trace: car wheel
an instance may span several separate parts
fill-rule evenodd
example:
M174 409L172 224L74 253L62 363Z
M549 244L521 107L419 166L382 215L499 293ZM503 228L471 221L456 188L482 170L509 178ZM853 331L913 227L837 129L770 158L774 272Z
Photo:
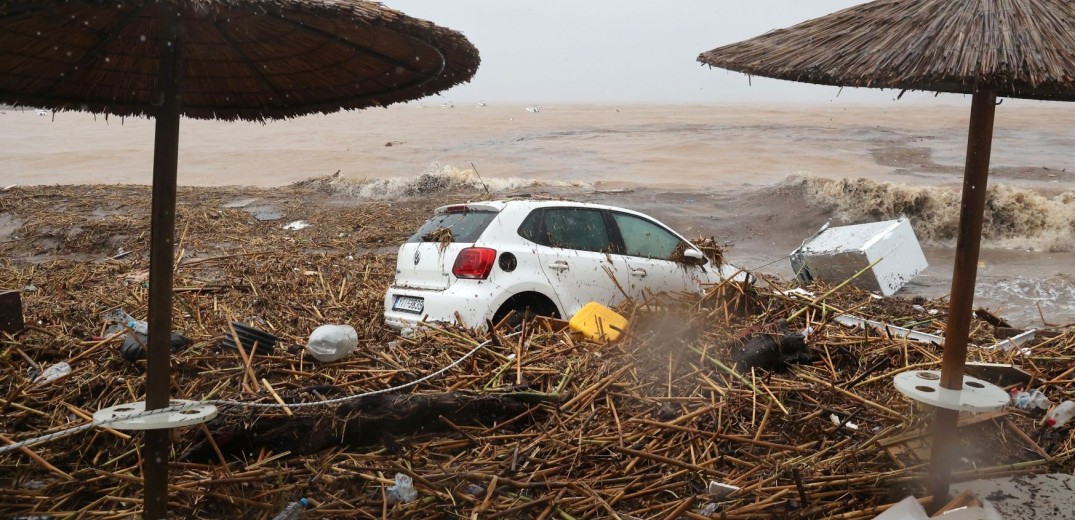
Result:
M525 293L513 297L503 304L499 310L494 314L493 324L502 324L512 330L519 328L525 322L531 321L539 316L559 318L560 314L555 305L543 295L536 293Z

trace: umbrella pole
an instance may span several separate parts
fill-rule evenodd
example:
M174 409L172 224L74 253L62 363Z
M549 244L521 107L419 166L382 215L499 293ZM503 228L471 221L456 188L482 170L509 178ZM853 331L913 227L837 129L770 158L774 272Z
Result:
M977 91L973 94L969 128L967 153L959 224L947 325L944 337L940 387L953 390L961 390L965 364L986 198L986 192L997 94L993 91ZM929 490L934 499L933 508L939 508L948 500L951 469L959 457L958 442L958 410L937 408L934 423L934 433L931 451Z
M149 290L147 374L146 379L146 410L169 406L170 382L170 345L172 309L174 241L179 127L179 93L177 77L179 58L178 26L174 7L163 3L165 14L162 18L159 89L163 99L156 117L153 172ZM167 519L167 504L168 466L170 455L170 429L146 430L142 455L144 484L144 518L148 520Z

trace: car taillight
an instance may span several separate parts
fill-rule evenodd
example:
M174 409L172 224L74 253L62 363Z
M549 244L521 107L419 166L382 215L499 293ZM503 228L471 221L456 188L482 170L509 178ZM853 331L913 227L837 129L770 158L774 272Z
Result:
M496 258L496 252L494 249L477 247L470 247L460 251L455 261L452 272L456 277L466 279L484 279L488 277Z

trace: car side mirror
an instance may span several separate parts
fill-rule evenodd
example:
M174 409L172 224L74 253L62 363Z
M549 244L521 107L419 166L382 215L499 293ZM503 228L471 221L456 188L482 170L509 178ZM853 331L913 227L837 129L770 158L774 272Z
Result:
M690 265L706 265L707 259L701 251L691 248L687 248L683 253L683 262Z

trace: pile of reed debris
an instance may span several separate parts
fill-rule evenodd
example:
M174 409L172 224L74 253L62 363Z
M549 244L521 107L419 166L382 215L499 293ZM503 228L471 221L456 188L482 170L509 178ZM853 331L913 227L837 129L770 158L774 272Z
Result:
M382 295L394 272L394 249L428 214L432 201L398 203L324 202L316 184L269 191L250 189L180 190L174 316L175 328L194 341L174 354L172 392L174 398L296 404L336 398L400 385L431 374L485 344L441 376L402 391L346 401L332 406L260 409L223 405L217 418L204 425L175 430L169 490L171 514L185 518L270 518L289 502L308 497L310 518L870 518L907 495L923 496L931 413L894 391L892 376L909 368L940 368L938 346L835 323L831 318L843 312L938 335L944 329L946 302L879 299L854 288L805 287L801 293L774 279L712 287L704 297L680 295L633 302L621 309L632 323L623 341L609 345L585 341L549 323L539 323L518 334L425 327L406 338L381 326ZM0 289L20 289L26 330L0 339L0 442L17 441L84 424L97 409L143 399L145 361L127 362L119 352L122 334L106 334L102 314L117 308L145 318L148 227L147 187L22 187L0 194L0 210L19 226L0 247ZM125 518L141 514L140 434L99 428L0 456L0 517ZM1071 430L1043 426L1043 412L1012 409L962 418L963 466L955 469L954 480L1070 469L1075 447ZM971 360L1017 365L1030 378L1006 385L1041 389L1054 403L1075 397L1075 326L1045 330L1020 349L971 348ZM326 322L351 324L360 335L359 351L343 361L320 364L304 351L307 335ZM281 338L272 354L245 356L221 344L231 320L241 322ZM772 345L805 330L805 348L758 354L744 351L754 338L773 337ZM1003 324L987 313L973 325L971 343L991 346ZM259 220L234 200L254 197L287 215L281 220ZM399 501L396 474L412 477L416 499ZM34 381L39 373L63 361L72 371L49 382ZM283 222L302 219L312 227L284 230Z

